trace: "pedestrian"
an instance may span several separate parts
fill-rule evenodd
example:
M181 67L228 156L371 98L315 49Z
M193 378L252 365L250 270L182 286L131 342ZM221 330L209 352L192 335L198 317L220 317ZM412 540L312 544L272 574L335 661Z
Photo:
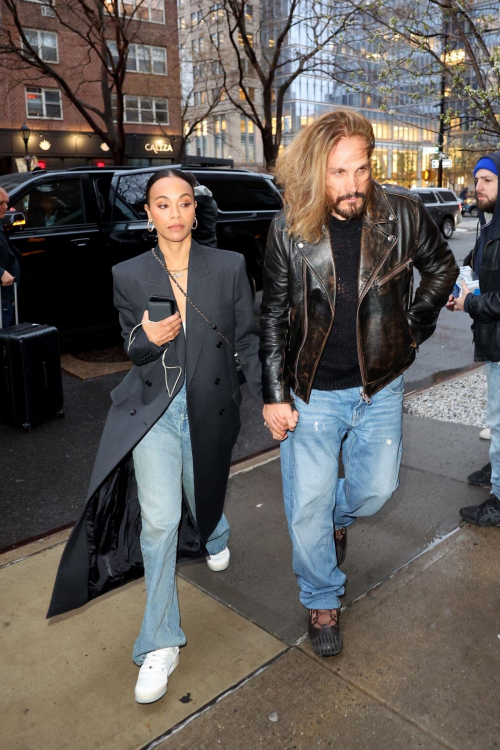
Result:
M371 177L371 157L375 144L371 122L355 112L338 110L322 116L302 131L277 159L276 179L284 188L284 210L276 216L270 228L264 267L260 355L263 367L264 420L281 444L281 466L285 507L293 549L293 567L300 589L300 601L309 611L309 637L314 651L321 656L337 655L343 647L338 615L346 578L339 567L345 556L348 526L358 517L376 514L397 488L402 445L403 372L413 363L418 346L433 333L440 310L445 304L458 272L453 256L432 218L416 196L394 185L384 189ZM410 290L414 266L421 273L421 282L413 300ZM338 463L341 447L346 478L338 479Z
M195 176L190 173L185 173L192 177L194 188L194 193L197 204L198 227L193 232L193 239L200 244L210 247L217 248L217 238L216 229L218 214L218 207L211 191L205 186L199 184Z
M13 243L9 240L4 231L3 225L0 222L0 265L1 303L2 327L8 327L13 324L15 311L14 308L14 282L19 279L20 273L20 261L21 255ZM7 192L2 188L0 188L0 221L4 218L8 208L9 202L9 197Z
M474 361L484 362L488 386L487 399L487 422L490 429L490 463L468 477L469 483L481 486L491 486L491 494L486 501L478 505L461 508L459 513L466 521L482 526L500 526L500 203L498 199L498 176L500 172L500 153L494 153L479 159L474 170L477 204L479 213L480 231L475 246L463 263L473 268L479 279L480 295L474 295L463 282L462 293L458 298L450 296L447 306L450 311L465 311L471 317L474 336Z
M197 224L192 180L177 169L156 172L148 181L146 203L149 229L158 231L158 245L148 252L113 267L115 305L118 309L126 349L135 367L111 393L112 404L103 433L90 484L86 506L68 542L60 564L48 617L80 606L103 593L140 576L144 567L147 598L142 627L133 649L133 661L141 667L135 691L138 703L154 702L166 693L168 676L177 665L180 647L186 643L181 627L175 579L176 550L180 558L206 556L212 570L223 570L229 563L228 541L230 530L222 511L232 452L240 427L239 407L241 402L235 351L253 394L260 398L261 380L257 333L253 317L253 301L242 254L206 248L192 240L192 228ZM157 323L149 321L148 302L151 296L175 298L178 311Z

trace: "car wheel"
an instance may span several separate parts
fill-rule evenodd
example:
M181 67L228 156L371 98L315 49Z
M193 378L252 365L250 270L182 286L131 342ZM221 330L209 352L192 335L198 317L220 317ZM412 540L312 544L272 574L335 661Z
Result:
M454 230L454 223L452 219L447 216L443 221L441 227L441 231L443 235L446 239L450 239L452 237Z
M476 207L472 207L470 210L470 216L474 218L476 218L478 215L478 208Z

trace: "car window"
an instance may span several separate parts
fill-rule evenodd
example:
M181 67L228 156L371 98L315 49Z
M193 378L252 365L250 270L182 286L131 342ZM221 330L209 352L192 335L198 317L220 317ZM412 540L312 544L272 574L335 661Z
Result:
M232 211L281 210L280 197L266 179L249 179L245 177L214 177L197 173L196 176L200 184L204 185L210 189L220 211Z
M120 221L147 220L147 215L144 208L147 183L152 173L141 173L137 174L125 175L118 179L114 206L113 209L113 221Z
M448 191L444 190L443 191L439 191L438 194L440 198L443 202L453 202L457 203L458 202L458 198L456 197L452 191Z
M426 192L422 191L418 191L418 194L424 204L433 204L438 202L434 194L435 193Z
M85 223L84 201L80 179L65 179L39 183L12 205L15 209L24 213L26 220L25 229L55 227Z
M112 179L112 175L108 175L104 176L93 177L94 186L101 217L105 220L109 220L111 215L110 192L110 188Z

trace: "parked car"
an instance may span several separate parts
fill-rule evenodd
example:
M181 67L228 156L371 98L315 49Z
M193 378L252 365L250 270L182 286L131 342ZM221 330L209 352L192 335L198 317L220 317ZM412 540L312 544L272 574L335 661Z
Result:
M451 239L455 229L461 221L462 216L461 209L461 202L454 192L446 188L414 188L410 191L416 193L422 202L426 207L446 239Z
M479 210L476 202L472 202L467 204L466 205L466 211L470 216L474 218L478 217L478 212Z
M148 232L144 208L146 183L153 172L164 167L153 167L141 169L111 168L82 168L53 172L42 171L0 176L0 186L9 192L11 210L7 214L5 229L23 255L19 291L20 320L56 324L64 341L84 336L91 340L108 330L116 330L117 314L113 306L111 267L146 250L156 241L156 234ZM282 205L282 199L270 176L242 170L197 168L190 171L211 190L219 208L217 227L219 248L238 251L245 256L249 279L255 291L262 287L262 265L267 234L272 218Z

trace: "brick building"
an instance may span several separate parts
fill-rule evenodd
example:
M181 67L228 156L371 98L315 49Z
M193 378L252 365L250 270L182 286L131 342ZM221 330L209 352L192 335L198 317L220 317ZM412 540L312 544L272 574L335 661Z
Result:
M121 8L131 15L136 14L129 28L130 45L124 86L125 98L126 163L131 166L146 166L177 161L177 140L181 131L180 92L176 0L124 0ZM114 163L107 147L51 77L41 77L39 72L22 65L3 54L0 59L0 174L26 170L25 149L19 128L25 123L32 130L27 147L33 164L39 163L50 169ZM62 14L65 0L50 0L52 7L44 0L21 0L17 5L23 29L44 61L50 63L85 101L102 108L101 65L80 36L60 22L53 8ZM1 23L5 32L10 29L14 39L19 36L8 10L0 1ZM112 28L108 38L113 39Z

